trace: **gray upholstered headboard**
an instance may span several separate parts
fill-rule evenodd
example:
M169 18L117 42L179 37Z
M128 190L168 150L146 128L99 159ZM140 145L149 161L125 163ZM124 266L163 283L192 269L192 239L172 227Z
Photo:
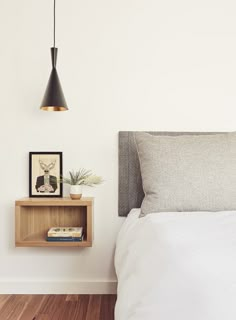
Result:
M132 208L140 208L144 196L140 171L138 155L137 154L134 137L135 132L129 131L123 131L119 133L119 216L127 216ZM168 136L189 135L198 135L215 134L218 132L160 132L147 132L153 135L164 135Z

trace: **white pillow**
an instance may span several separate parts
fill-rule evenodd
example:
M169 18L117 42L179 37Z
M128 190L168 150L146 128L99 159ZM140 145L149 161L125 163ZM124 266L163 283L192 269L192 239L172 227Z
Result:
M236 133L230 133L210 135L193 135L171 136L154 136L146 133L138 132L135 135L140 164L143 186L145 197L141 207L143 216L151 212L184 211L213 211L236 210Z

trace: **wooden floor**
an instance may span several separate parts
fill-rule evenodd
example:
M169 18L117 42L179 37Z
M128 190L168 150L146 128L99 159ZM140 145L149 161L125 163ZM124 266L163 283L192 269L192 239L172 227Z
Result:
M114 308L116 299L116 295L0 295L0 320L114 320Z

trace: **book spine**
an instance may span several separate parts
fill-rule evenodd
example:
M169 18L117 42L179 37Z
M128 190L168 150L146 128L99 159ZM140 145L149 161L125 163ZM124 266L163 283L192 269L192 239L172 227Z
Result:
M47 237L47 239L45 240L49 241L53 241L64 242L62 241L66 242L81 241L83 240L83 237Z
M66 233L68 234L50 234L49 232L47 236L51 238L54 237L58 238L61 237L65 237L67 238L72 237L76 238L81 237L81 234L72 234L74 235L70 234Z

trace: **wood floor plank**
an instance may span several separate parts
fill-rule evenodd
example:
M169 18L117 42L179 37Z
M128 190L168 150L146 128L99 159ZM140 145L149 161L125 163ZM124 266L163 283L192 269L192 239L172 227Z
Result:
M5 302L1 310L1 319L8 320L19 320L21 316L27 306L27 304L31 298L31 296L29 295L11 295L9 299Z
M0 295L0 320L114 320L114 308L116 299L116 295Z
M35 318L36 320L36 316L38 315L38 312L41 307L43 303L46 298L46 296L44 295L31 295L31 298L21 316L19 319L20 320L31 320Z
M51 320L49 316L45 314L39 314L34 318L31 320Z
M66 300L67 301L78 301L79 299L79 295L75 294L70 294L72 295L67 295Z
M38 311L38 316L39 314L42 318L42 315L46 315L51 319L52 319L54 315L58 310L62 308L62 306L66 299L66 295L47 295ZM36 319L38 320L37 316Z
M116 296L112 295L102 295L101 305L100 314L100 320L113 320L114 318L114 309L116 298Z
M87 311L86 320L100 320L100 314L101 302L102 296L100 295L90 295L89 300L88 308Z
M79 320L85 320L86 318L87 312L89 301L89 295L79 295L78 299L78 303L76 305L76 309L74 315L74 319Z
M70 301L68 301L68 296L66 300L62 303L60 310L59 308L51 320L65 320L69 319L76 320L85 320L87 312L89 300L89 295L77 295L77 297L69 297Z
M76 319L75 317L76 309L77 311L77 306L79 302L75 301L64 301L63 303L54 314L52 318L49 320L59 320Z
M10 295L5 295L7 294L3 295L0 295L0 313L1 311L1 310L6 301L10 298Z

